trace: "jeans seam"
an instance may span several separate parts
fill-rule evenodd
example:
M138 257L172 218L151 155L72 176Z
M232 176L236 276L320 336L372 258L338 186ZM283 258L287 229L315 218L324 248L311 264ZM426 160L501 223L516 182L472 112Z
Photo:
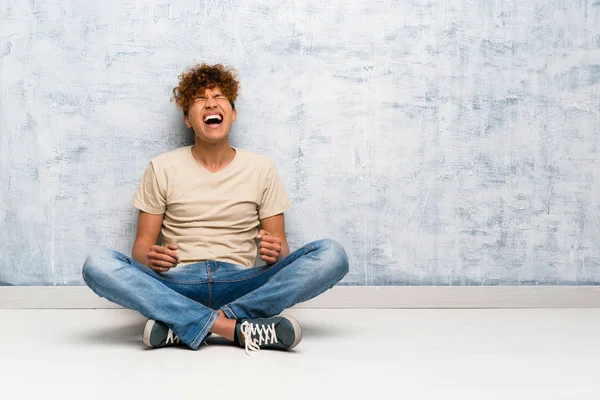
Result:
M207 285L208 289L208 307L212 309L212 270L210 266L210 262L208 262L207 265L207 273L208 281Z
M229 315L230 313L232 317L237 320L238 318L237 316L229 306L225 305L222 308L221 306L221 310L229 317L228 313Z
M218 313L217 312L213 310L211 314L206 323L198 334L194 339L192 342L192 347L195 348L199 347L200 343L199 337L201 336L203 332L205 332L208 325L211 321L211 319L214 325L214 320L218 317ZM213 321L213 316L215 316L214 319ZM206 335L207 334L203 335L206 336Z

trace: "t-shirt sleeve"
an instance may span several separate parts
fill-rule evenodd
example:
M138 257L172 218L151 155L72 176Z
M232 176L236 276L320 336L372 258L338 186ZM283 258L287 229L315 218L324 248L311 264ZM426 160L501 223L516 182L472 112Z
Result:
M281 213L290 209L291 205L286 193L282 182L274 164L272 163L266 177L264 188L262 193L261 202L258 207L259 219L263 219Z
M140 182L133 201L133 205L140 210L152 214L163 214L166 209L166 190L160 184L156 173L154 164L150 162Z

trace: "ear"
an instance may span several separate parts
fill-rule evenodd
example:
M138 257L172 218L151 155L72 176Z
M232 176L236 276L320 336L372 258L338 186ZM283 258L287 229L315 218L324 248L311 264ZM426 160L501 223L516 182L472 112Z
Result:
M184 121L185 123L188 128L192 128L192 124L191 123L188 115L184 115Z
M236 121L237 113L236 109L233 109L232 116L232 122L235 122Z

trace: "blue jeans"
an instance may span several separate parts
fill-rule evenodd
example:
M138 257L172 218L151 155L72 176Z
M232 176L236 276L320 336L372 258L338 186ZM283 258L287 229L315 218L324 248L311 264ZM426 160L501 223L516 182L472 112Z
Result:
M96 294L124 307L138 311L146 317L166 323L184 343L193 349L197 349L209 332L218 316L217 310L222 310L227 317L233 319L271 317L296 304L310 299L326 291L342 279L348 273L348 261L346 253L342 246L333 240L324 239L309 243L272 265L249 268L227 262L205 261L176 267L167 272L157 273L139 262L114 250L102 249L94 252L85 261L82 272L84 281Z

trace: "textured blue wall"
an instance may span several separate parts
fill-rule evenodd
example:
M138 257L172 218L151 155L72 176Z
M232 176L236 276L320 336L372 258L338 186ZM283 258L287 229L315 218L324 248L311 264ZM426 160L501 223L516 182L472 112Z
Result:
M242 87L238 120L232 132L232 144L269 155L277 162L294 208L287 215L289 242L294 249L317 237L335 237L348 248L352 268L343 284L384 285L600 284L600 1L514 1L255 1L114 0L56 1L0 0L0 282L15 285L81 285L80 269L88 251L101 245L129 253L135 233L137 211L130 204L140 177L152 156L192 142L179 113L168 99L179 73L193 61L223 62L239 69Z

